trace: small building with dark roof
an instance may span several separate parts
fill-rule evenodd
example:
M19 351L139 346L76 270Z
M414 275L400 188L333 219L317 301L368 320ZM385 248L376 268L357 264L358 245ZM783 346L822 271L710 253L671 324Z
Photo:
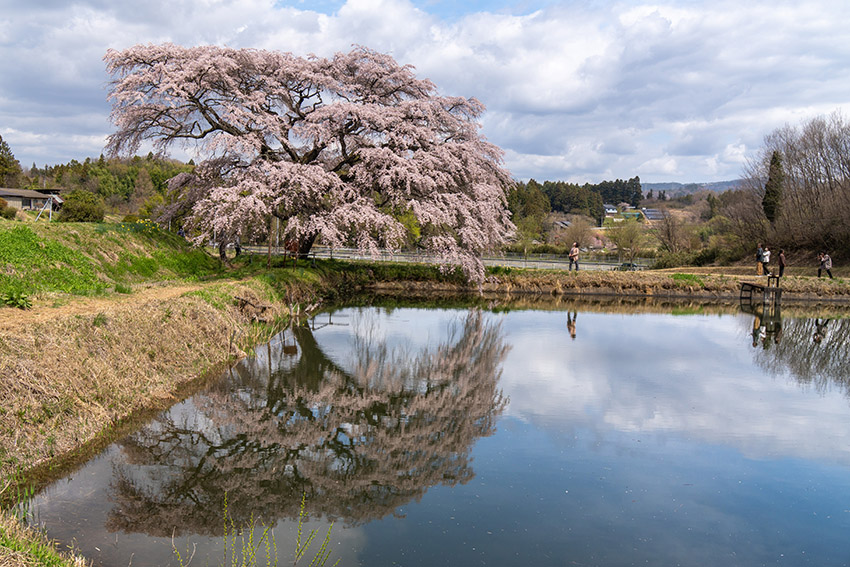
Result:
M21 210L37 210L42 208L47 203L48 199L54 198L54 202L62 202L57 196L53 196L33 190L20 189L0 188L0 198L4 199L9 206Z
M643 208L642 211L643 214L648 221L658 221L663 220L666 214L663 210L651 208Z

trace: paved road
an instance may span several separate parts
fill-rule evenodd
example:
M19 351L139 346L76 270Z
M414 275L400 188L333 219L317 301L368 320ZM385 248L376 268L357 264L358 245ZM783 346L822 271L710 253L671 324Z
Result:
M353 248L339 248L332 250L325 247L314 246L310 253L310 257L357 260L423 263L433 264L437 262L434 256L426 253L393 252L383 251L378 256L372 256ZM482 258L485 266L494 266L539 269L569 270L569 262L567 258L553 255L530 255L526 257L508 254L500 257L495 256ZM620 266L620 262L598 262L580 261L581 270L611 270ZM244 250L258 254L267 254L267 248L248 246ZM272 254L282 254L284 250L272 248ZM636 263L646 268L647 263L639 261Z

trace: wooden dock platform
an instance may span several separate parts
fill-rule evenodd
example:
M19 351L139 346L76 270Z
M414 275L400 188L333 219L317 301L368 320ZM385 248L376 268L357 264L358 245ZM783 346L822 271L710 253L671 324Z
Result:
M771 275L767 279L766 285L750 282L741 282L740 299L742 301L746 300L751 303L757 295L762 302L778 302L781 298L781 288L779 284L780 277Z

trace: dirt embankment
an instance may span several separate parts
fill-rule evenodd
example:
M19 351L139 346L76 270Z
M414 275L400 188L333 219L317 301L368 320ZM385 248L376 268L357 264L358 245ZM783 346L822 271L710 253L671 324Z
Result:
M556 296L609 296L673 299L736 300L740 297L741 284L745 282L764 286L768 285L767 278L735 272L721 273L706 270L681 272L670 270L631 272L600 271L565 272L517 271L491 277L483 284L481 291L488 294L542 294ZM785 277L779 282L783 302L801 302L850 303L850 284L847 280L805 277ZM372 287L377 290L397 291L412 288L437 292L471 291L470 287L443 281L410 282L400 281L373 282Z
M269 290L256 280L241 282L153 287L128 295L117 294L110 297L65 299L63 305L54 307L40 300L32 310L24 311L7 308L0 310L0 374L3 378L3 402L0 411L0 490L10 489L25 472L30 479L69 459L81 458L110 439L124 422L141 412L152 411L169 406L203 382L201 377L274 333L274 325L255 323L286 320L288 306L269 299ZM293 301L310 301L309 292L302 297L292 297Z

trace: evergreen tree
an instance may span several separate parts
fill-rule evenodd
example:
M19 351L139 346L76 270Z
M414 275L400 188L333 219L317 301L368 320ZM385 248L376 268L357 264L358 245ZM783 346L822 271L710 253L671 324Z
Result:
M507 200L509 209L515 222L521 219L534 219L533 223L541 227L545 217L551 210L550 202L540 185L533 178L527 183L518 183L508 194Z
M717 215L719 206L719 200L714 194L710 193L707 198L707 202L709 206L708 219L712 219Z
M626 182L627 196L627 200L633 207L638 208L643 197L642 193L642 189L639 177L635 176L634 178L630 179Z
M781 155L777 150L772 153L768 174L768 177L762 202L762 208L768 220L773 223L779 214L782 196L782 188L784 181L784 176Z
M13 154L9 145L0 137L0 187L11 188L18 188L18 186L22 171L20 164Z
M638 207L643 197L639 176L628 180L618 179L614 181L603 181L598 184L590 186L591 189L599 193L605 202L617 205L620 203L627 203L634 207Z

